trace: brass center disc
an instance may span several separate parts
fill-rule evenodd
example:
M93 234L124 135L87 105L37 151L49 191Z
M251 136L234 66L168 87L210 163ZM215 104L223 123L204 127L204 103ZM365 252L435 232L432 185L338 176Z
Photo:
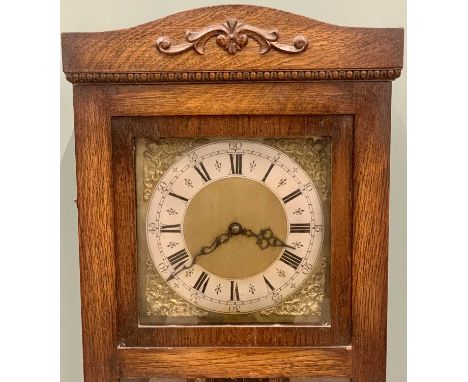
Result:
M280 201L267 187L256 181L238 177L230 177L213 182L201 189L192 199L187 208L183 223L183 234L187 249L193 255L199 252L205 246L211 245L217 236L228 232L229 226L235 222L258 234L261 229L271 228L275 236L281 240L285 241L287 233L287 219ZM274 262L282 250L282 247L271 247L263 250L257 245L254 237L249 238L242 235L233 235L228 242L224 243L210 254L198 257L196 262L215 275L226 278L246 278L263 271Z

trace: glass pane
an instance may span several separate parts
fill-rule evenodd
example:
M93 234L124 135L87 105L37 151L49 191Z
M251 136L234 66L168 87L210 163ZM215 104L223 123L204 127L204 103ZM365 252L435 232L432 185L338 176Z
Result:
M330 259L331 141L326 137L230 139L197 138L161 138L155 141L144 138L136 139L135 145L138 265L139 322L144 325L277 324L300 324L328 326L330 321L329 275Z

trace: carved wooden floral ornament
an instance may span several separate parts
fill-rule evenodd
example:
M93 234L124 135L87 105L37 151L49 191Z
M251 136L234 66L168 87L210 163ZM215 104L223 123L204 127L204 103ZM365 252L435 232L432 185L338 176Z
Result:
M156 45L160 52L167 54L178 54L190 50L192 47L198 54L204 54L204 47L208 40L215 37L217 44L231 54L235 54L246 46L250 38L254 39L260 46L260 54L264 54L273 48L281 52L288 53L298 53L304 51L308 45L308 40L303 36L296 36L293 41L293 45L288 45L277 42L279 35L278 31L275 29L268 31L257 27L242 23L235 18L230 18L224 23L207 27L197 32L187 31L186 36L187 42L175 45L173 45L169 37L162 36L157 39Z

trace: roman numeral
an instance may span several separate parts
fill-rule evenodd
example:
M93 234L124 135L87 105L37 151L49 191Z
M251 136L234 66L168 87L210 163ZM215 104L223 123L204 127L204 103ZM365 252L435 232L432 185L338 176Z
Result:
M300 264L302 260L302 258L298 256L287 250L285 250L279 260L297 270L297 269Z
M302 194L300 190L298 189L297 189L283 198L282 199L285 204Z
M202 293L206 292L205 291L210 278L209 278L207 273L206 272L202 272L193 287L195 289Z
M161 224L160 232L163 233L180 233L181 231L181 225L179 224L175 224L169 225Z
M169 262L173 267L176 270L186 262L189 258L189 256L185 250L186 249L183 249L179 251L167 257L167 258Z
M211 179L202 161L201 163L200 161L199 166L197 165L194 166L195 169L201 177L204 182L208 182Z
M186 198L171 192L169 192L169 195L184 201L187 202L188 202L188 199Z
M242 154L229 154L230 156L231 170L231 174L242 174Z
M231 301L238 301L240 300L238 286L236 282L235 281L231 281L230 298Z
M263 277L263 278L268 288L272 291L274 291L275 288L272 285L268 279L264 276Z
M272 163L265 174L262 180L264 182L265 182L271 171L274 166L274 164Z
M291 223L290 226L290 233L310 233L310 223Z

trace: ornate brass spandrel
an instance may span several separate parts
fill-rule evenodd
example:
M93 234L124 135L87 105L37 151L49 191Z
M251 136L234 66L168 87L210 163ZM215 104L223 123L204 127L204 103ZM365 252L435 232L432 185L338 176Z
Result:
M317 268L304 283L302 287L281 303L271 308L265 309L260 312L263 315L270 315L274 314L278 315L295 316L321 316L325 293L326 274L328 259L323 255Z
M146 268L146 316L152 316L175 317L189 317L193 316L202 317L209 315L207 311L196 307L180 297L172 290L159 274L156 269L151 258L147 257L145 262Z
M144 192L143 197L145 201L150 199L154 187L168 168L183 155L196 147L208 142L208 139L199 138L195 139L162 138L157 141L149 141L146 145L146 149L143 154L144 156Z
M309 137L305 139L277 138L266 138L263 142L285 153L295 160L305 171L309 175L324 201L330 199L330 184L331 180L330 161L330 144L329 140Z
M230 54L234 54L243 49L247 44L250 38L256 41L260 47L260 54L264 54L272 49L285 53L299 53L305 50L308 45L308 40L303 36L299 35L294 38L292 45L288 45L277 42L280 33L275 29L267 30L243 23L235 18L229 18L225 23L209 26L197 32L187 31L185 35L187 42L174 45L168 36L160 36L156 41L156 46L160 52L167 54L180 54L193 48L198 54L204 54L204 47L208 40L215 38L218 46L224 49Z

